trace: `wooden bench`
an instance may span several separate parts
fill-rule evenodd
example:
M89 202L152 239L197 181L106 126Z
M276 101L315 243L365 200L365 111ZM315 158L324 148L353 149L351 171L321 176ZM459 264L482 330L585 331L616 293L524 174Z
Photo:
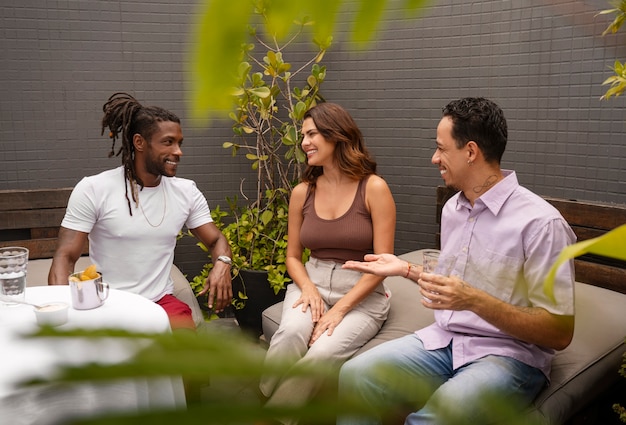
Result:
M626 266L624 262L602 257L585 255L575 260L576 281L575 288L575 303L576 313L574 338L570 346L555 355L552 366L551 385L540 393L527 413L530 423L553 424L564 424L573 419L578 412L595 402L606 391L624 379L617 374L625 351L626 317L623 310L626 305ZM386 341L406 335L430 324L434 321L433 311L425 308L418 301L421 297L418 287L415 283L401 277L391 277L384 280L391 293L391 306L388 318L378 334L363 347L356 355ZM551 198L545 198L558 209L571 226L580 241L595 237L626 223L626 205L607 204ZM279 326L282 309L282 302L265 310L263 314L264 337L268 342ZM440 186L437 190L436 215L439 224L443 205L454 193ZM416 264L422 264L422 249L399 255L404 259ZM434 246L439 246L439 233L434 240Z
M63 188L59 189L23 190L0 190L0 247L11 246L17 246L29 248L29 259L51 258L56 250L57 240L60 224L64 216L66 207L72 188ZM88 254L88 245L84 249L83 254Z
M29 261L27 269L27 286L46 285L48 273L57 244L60 225L63 219L72 188L62 188L58 189L20 190L0 190L0 247L15 246L29 248ZM204 317L187 279L175 265L172 265L171 275L174 282L174 295L185 302L191 307L196 326L205 326ZM89 265L89 248L87 243L83 250L83 255L76 264L77 271Z

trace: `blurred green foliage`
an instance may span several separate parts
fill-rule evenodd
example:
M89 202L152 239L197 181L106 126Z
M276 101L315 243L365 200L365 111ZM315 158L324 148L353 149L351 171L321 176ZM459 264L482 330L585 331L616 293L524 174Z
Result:
M245 44L249 25L254 22L255 12L261 12L266 18L262 23L262 31L282 43L288 38L294 22L302 21L305 16L309 22L315 22L312 39L323 45L334 33L339 13L344 11L341 6L349 5L355 9L347 16L352 25L349 29L351 39L359 48L365 48L374 36L389 0L236 0L204 0L199 7L190 49L190 59L188 65L191 94L190 102L193 113L198 117L226 116L233 108L233 88L237 86L239 67L241 60L241 46ZM415 15L429 2L425 0L404 0L404 7L407 13Z
M284 375L284 360L269 364L264 361L264 350L257 343L238 332L217 330L195 333L183 330L165 334L145 334L114 330L62 330L46 327L30 337L43 338L82 338L94 340L115 338L124 339L137 354L126 362L113 364L90 364L63 368L53 379L35 379L25 382L23 386L49 384L60 385L122 379L174 377L181 377L187 382L210 383L201 399L189 401L186 409L161 409L102 415L68 422L74 424L168 424L186 425L193 424L254 424L275 418L295 417L307 424L327 425L335 422L337 415L362 415L375 413L385 417L392 413L388 405L364 406L349 397L339 399L336 390L337 369L331 366L317 366L313 369L302 368L293 374L326 382L317 398L303 406L282 406L264 407L254 393L262 375ZM497 394L482 394L480 402L495 421L512 425L532 425L537 422L521 414L515 400L504 400ZM407 379L402 372L394 368L379 367L377 371L388 379L403 384L402 392L404 397L419 403L427 398L430 390L427 385ZM461 411L453 406L440 406L441 424L470 425ZM246 388L249 393L241 392L240 388Z

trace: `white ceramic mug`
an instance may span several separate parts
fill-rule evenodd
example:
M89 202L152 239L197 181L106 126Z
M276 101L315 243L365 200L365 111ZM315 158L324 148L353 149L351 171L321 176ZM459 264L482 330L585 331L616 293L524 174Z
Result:
M80 280L81 271L73 274L69 278L69 282L73 308L79 310L85 310L100 307L104 302L108 296L109 292L109 285L102 281L102 277L99 273L97 278L86 280Z

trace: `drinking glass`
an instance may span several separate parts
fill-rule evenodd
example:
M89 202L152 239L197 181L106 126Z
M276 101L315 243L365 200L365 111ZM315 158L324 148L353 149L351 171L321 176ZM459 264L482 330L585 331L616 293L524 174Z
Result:
M423 271L427 273L434 273L438 263L439 255L439 251L433 250L427 250L423 252Z
M29 250L22 247L5 247L0 249L0 292L3 296L3 304L10 306L19 305L5 300L9 299L14 299L18 301L24 301L25 297L26 278Z
M433 250L427 250L423 252L423 272L428 273L435 273L436 268L438 263L439 255L439 251ZM433 302L428 297L423 297L428 303Z

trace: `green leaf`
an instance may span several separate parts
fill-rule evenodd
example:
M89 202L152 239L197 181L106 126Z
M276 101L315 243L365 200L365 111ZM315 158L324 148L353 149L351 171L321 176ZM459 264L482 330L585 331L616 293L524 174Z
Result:
M252 68L252 67L249 62L244 61L239 64L237 73L242 79L249 74L249 73Z
M248 92L255 96L262 98L266 98L270 96L270 89L267 87L259 87L257 88L249 89Z
M273 0L264 3L268 6L265 9L267 22L266 20L267 29L270 34L275 34L277 39L282 39L286 37L291 29L295 20L301 17L302 11L306 6L306 2L299 0Z
M306 104L302 101L298 101L294 108L294 117L297 121L301 121L303 119L304 115L307 110Z
M283 140L282 138L282 143L287 146L292 146L296 144L298 140L297 130L295 126L287 126L285 130Z
M277 63L276 54L275 52L270 50L271 51L268 51L266 56L263 59L265 63L271 66L276 66Z
M369 42L381 19L386 4L386 0L361 0L360 7L357 14L353 31L353 40L362 46L368 42Z
M329 35L328 35L324 37L315 37L313 40L314 44L317 45L320 50L318 54L318 59L316 59L316 62L319 62L323 56L326 50L328 50L332 44L333 40L333 36Z
M258 87L266 85L263 79L263 73L259 72L255 72L252 76L251 78L253 87Z
M270 210L265 210L261 215L260 220L261 218L262 223L266 225L271 221L274 216L274 213Z
M312 88L316 86L317 84L317 80L314 75L309 75L307 78L307 84Z
M626 251L624 248L624 241L626 241L626 225L622 225L601 236L576 243L563 249L556 261L550 270L544 282L544 292L554 300L554 280L558 269L566 261L587 253L599 255L626 261Z
M236 71L239 65L238 53L245 40L246 34L245 28L251 16L252 10L252 3L245 1L219 0L213 0L204 4L193 29L193 37L195 41L192 45L190 68L191 81L190 100L192 113L197 117L231 109L231 88L236 85Z
M317 0L315 1L302 1L303 7L305 3L310 12L312 20L315 22L314 34L315 32L315 39L326 39L333 34L335 30L336 22L342 0Z
M306 159L306 154L298 147L299 148L294 150L296 159L298 163L305 163Z

